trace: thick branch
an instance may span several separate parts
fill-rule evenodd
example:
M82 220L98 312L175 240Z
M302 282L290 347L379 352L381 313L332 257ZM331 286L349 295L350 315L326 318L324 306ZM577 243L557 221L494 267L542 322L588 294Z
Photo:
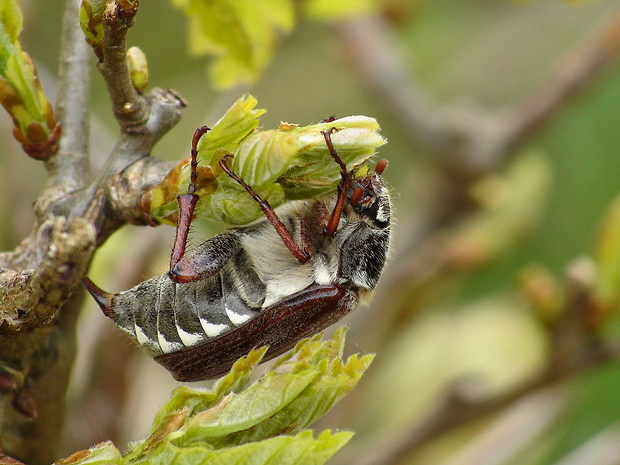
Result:
M0 405L2 412L1 436L7 452L32 464L48 463L54 459L64 417L64 399L74 355L75 327L78 305L69 306L65 303L78 287L92 256L95 243L95 230L89 222L79 218L68 220L61 217L51 217L43 223L33 244L39 247L38 252L30 255L41 259L34 268L19 271L5 270L0 276L1 301L0 318L0 368L18 373L13 388L0 393Z
M80 300L80 281L88 266L97 240L101 241L121 225L126 218L121 215L106 223L103 234L98 234L98 225L104 222L108 191L118 193L115 203L123 204L111 211L117 212L129 205L138 204L142 191L165 173L165 164L146 161L154 144L179 120L183 102L172 92L154 91L147 99L139 97L146 111L140 116L140 131L133 138L126 132L98 181L89 188L88 136L86 115L89 80L87 50L76 20L79 0L68 0L62 44L58 108L64 129L58 154L46 162L49 178L36 203L37 221L30 236L12 253L2 254L1 261L6 268L0 275L2 294L0 313L0 372L6 382L0 392L1 437L6 452L31 464L48 463L55 459L65 412L64 398L75 351L75 326Z
M89 175L88 143L89 139L88 124L88 101L90 85L90 72L89 65L90 51L81 30L75 27L75 19L80 0L76 0L67 3L63 25L61 52L59 63L58 92L56 112L63 127L63 133L59 146L59 151L45 163L49 173L48 182L48 187L62 187L64 192L70 192L84 187ZM39 197L44 197L45 191ZM44 201L40 199L39 204Z
M64 421L66 405L66 393L75 356L75 330L78 311L81 306L83 293L74 294L63 307L43 343L39 343L31 358L23 361L29 364L24 370L26 375L25 383L15 397L31 405L33 409L30 414L35 414L36 418L30 418L8 405L4 410L2 436L4 451L30 465L47 465L58 458L58 449Z
M95 232L91 224L80 218L70 220L60 217L51 217L41 227L35 242L38 247L37 255L40 259L35 268L22 271L3 270L0 274L0 299L3 303L0 313L0 335L8 338L0 338L0 353L7 354L11 353L22 357L29 349L18 337L50 324L57 315L58 309L62 306L79 283L94 250Z
M59 116L64 128L60 143L61 150L46 163L50 177L37 202L39 221L34 226L30 237L23 241L13 254L4 254L3 265L19 271L5 270L2 276L3 292L4 296L0 326L2 334L28 334L37 327L49 326L61 305L65 302L78 284L92 253L94 241L94 232L89 224L82 221L70 221L56 217L48 218L50 205L63 199L67 192L86 182L88 161L87 157L86 114L85 110L88 92L87 51L76 37L76 19L79 0L69 0L67 4L65 19L67 26L63 29L61 73L59 104ZM21 345L19 338L12 342L17 347ZM6 356L11 352L0 351Z

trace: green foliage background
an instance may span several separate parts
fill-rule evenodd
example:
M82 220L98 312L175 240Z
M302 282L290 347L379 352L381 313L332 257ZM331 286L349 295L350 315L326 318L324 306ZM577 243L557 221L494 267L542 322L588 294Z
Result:
M398 430L399 425L421 413L424 404L435 396L441 382L468 368L487 376L494 388L504 386L537 367L544 347L540 331L512 302L515 277L526 264L541 263L559 274L573 258L592 252L598 225L606 209L620 189L620 64L616 64L566 108L529 144L548 164L552 181L540 205L545 213L533 233L482 270L455 279L445 297L427 308L417 324L394 335L392 347L380 353L362 383L369 383L362 404L369 408L357 416L352 411L325 421L331 427L351 428L359 432L349 446L354 448L379 429ZM396 29L408 65L441 102L473 101L497 109L519 100L544 79L562 54L581 41L610 13L617 2L609 0L574 3L547 0L525 3L477 0L403 1L413 12L410 19ZM398 237L407 235L412 207L423 200L419 195L426 176L432 175L432 168L419 148L411 145L394 115L383 107L341 56L335 28L327 24L303 19L293 34L281 41L272 64L251 91L269 111L262 119L265 127L276 127L281 120L309 124L331 115L367 114L377 118L389 143L379 152L391 162L385 176L394 187ZM192 132L198 125L212 123L246 88L217 93L209 86L204 58L186 55L185 18L165 0L144 1L135 27L129 32L129 43L141 47L149 59L151 85L176 89L190 104L180 125L162 141L154 155L175 161L187 156ZM607 366L571 383L572 406L561 425L538 438L514 463L551 463L620 418L618 366ZM23 156L17 143L10 136L11 119L3 114L1 124L0 182L11 187L12 197L0 199L0 244L8 250L28 231L32 221L30 205L45 173L38 163ZM52 94L58 44L62 2L23 2L25 25L23 45L37 63L45 89ZM102 81L96 77L93 81L93 153L103 160L117 132ZM136 373L148 380L157 379L161 392L132 398L140 412L127 422L128 439L143 437L153 412L167 396L170 387L156 366L136 369ZM172 228L155 231L123 230L99 252L98 273L112 275L123 266L124 245L142 233L172 236ZM355 320L349 320L353 327L348 339L365 351L374 349L355 329ZM163 246L161 264L152 266L148 274L164 270L168 246ZM143 394L153 387L152 381L142 381L135 389ZM373 319L370 309L361 309L356 318ZM101 318L92 307L84 320ZM84 340L89 338L90 325L85 321ZM620 329L617 318L611 332ZM380 302L372 310L380 312Z

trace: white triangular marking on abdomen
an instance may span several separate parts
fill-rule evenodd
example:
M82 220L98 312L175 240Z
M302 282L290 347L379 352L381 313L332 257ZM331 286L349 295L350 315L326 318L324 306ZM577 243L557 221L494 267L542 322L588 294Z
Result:
M208 322L206 319L200 318L199 319L202 327L208 337L213 337L217 336L225 331L229 326L225 324L216 324Z

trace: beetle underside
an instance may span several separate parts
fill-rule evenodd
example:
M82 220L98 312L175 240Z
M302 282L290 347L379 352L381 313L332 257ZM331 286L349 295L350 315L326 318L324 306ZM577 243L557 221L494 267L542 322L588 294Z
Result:
M333 129L323 133L329 151L341 168L341 180L337 194L322 199L302 201L277 213L228 167L228 155L219 161L221 168L256 200L265 214L266 221L252 226L236 228L207 240L186 255L187 238L197 200L196 189L197 142L209 128L203 127L196 131L192 144L192 173L188 193L179 197L179 220L168 273L148 280L127 291L116 294L106 293L85 277L84 283L106 315L114 320L131 338L151 352L155 359L179 381L195 381L217 377L227 372L235 361L254 348L268 346L263 362L283 353L302 339L323 330L357 307L361 296L374 288L384 266L390 237L390 201L387 189L380 176L386 164L380 161L375 171L358 178L348 171L334 150L331 140Z

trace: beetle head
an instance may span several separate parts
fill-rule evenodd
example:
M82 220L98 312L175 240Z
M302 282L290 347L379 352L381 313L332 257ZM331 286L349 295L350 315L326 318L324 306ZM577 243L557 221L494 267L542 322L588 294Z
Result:
M349 173L350 179L350 184L347 194L347 200L354 212L378 229L386 229L390 224L391 208L391 204L388 187L382 179L381 175L387 164L387 160L380 160L377 164L375 171L369 170L366 174L362 175L353 171Z
M387 165L387 160L380 160L373 171L365 167L348 171L345 164L336 152L331 139L331 134L337 131L337 128L333 127L326 131L321 131L331 156L340 167L341 173L341 182L338 188L338 195L335 207L324 231L327 236L333 236L336 232L340 218L347 208L344 207L346 202L360 219L376 229L386 229L390 226L391 203L388 189L381 176Z

